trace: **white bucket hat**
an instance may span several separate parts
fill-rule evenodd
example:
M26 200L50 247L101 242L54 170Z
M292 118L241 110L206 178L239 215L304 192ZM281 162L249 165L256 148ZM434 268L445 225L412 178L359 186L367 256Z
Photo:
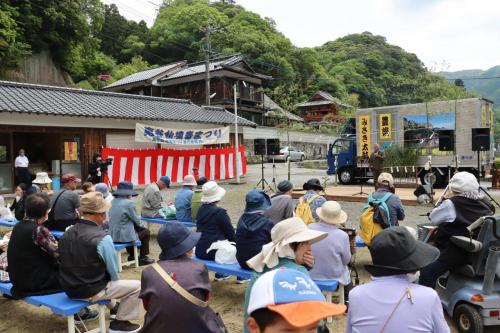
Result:
M264 245L261 252L249 260L247 261L247 265L258 272L262 272L264 266L272 268L279 264L279 258L294 257L294 253L289 244L305 242L315 243L327 237L328 233L309 229L302 219L298 217L293 217L284 220L275 225L271 231L271 242Z
M195 177L192 175L186 175L183 180L183 186L197 186L197 183Z
M36 178L32 181L32 183L37 184L47 184L52 183L52 181L48 176L47 172L39 172L36 174Z
M201 201L207 203L211 203L219 201L223 198L226 192L226 190L218 185L215 181L209 181L202 186L202 196Z
M479 189L479 184L476 178L473 174L463 171L465 172L459 172L454 175L449 182L449 186L452 191L458 193L478 191Z
M330 224L342 224L346 222L347 218L347 214L341 208L340 204L335 201L327 201L319 208L316 211L317 214L323 222Z

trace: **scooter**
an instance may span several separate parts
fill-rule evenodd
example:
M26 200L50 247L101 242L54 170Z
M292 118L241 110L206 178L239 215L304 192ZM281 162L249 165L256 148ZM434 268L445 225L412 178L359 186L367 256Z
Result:
M489 216L480 218L468 227L469 236L452 236L450 239L452 243L472 254L472 263L461 267L438 278L436 289L444 309L456 324L459 332L464 333L482 333L485 326L500 326L500 216L495 217ZM420 235L421 240L427 241L433 229L426 225Z

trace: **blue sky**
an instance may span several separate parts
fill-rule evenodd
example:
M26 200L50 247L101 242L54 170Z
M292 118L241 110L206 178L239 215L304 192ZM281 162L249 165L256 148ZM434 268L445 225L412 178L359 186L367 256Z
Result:
M235 0L242 6L265 17L272 17L277 24L277 28L289 38L296 45L302 47L320 46L326 42L349 34L366 31L385 36L389 43L397 45L417 55L429 69L434 71L472 69L486 69L500 64L500 0L317 0ZM123 15L130 19L137 20L143 19L151 26L154 21L156 11L162 0L102 0L106 3L116 3Z

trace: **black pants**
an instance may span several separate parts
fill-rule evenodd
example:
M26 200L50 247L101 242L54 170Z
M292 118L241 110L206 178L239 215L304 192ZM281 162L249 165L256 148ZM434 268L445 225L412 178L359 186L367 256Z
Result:
M16 167L18 178L18 184L20 183L24 183L27 187L28 189L31 185L31 176L27 167Z
M382 173L382 170L374 169L372 169L374 185L375 187L378 180L379 175Z
M138 235L139 240L141 241L141 245L139 249L140 253L139 252L140 257L144 257L150 253L149 250L150 232L148 229L144 228L136 228L136 231ZM129 256L133 256L134 254L133 246L127 247L127 251Z

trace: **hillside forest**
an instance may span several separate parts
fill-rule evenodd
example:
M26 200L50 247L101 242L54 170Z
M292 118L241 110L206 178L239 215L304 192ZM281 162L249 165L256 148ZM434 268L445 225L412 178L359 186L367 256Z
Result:
M209 55L211 59L240 52L256 71L273 77L266 84L265 90L280 106L293 111L296 104L305 100L317 90L323 90L354 106L368 107L470 97L476 94L440 75L430 72L416 55L388 43L384 37L367 32L348 35L314 48L298 48L280 32L272 18L265 18L246 10L235 1L181 0L164 0L151 29L143 22L129 21L121 15L114 4L105 5L99 0L8 0L0 2L0 78L7 79L9 70L15 69L24 59L43 51L49 51L55 64L72 78L69 84L88 89L96 89L135 72L181 60L192 62L203 60L207 51L204 28L211 28ZM105 82L98 79L101 74L108 74L112 77Z

